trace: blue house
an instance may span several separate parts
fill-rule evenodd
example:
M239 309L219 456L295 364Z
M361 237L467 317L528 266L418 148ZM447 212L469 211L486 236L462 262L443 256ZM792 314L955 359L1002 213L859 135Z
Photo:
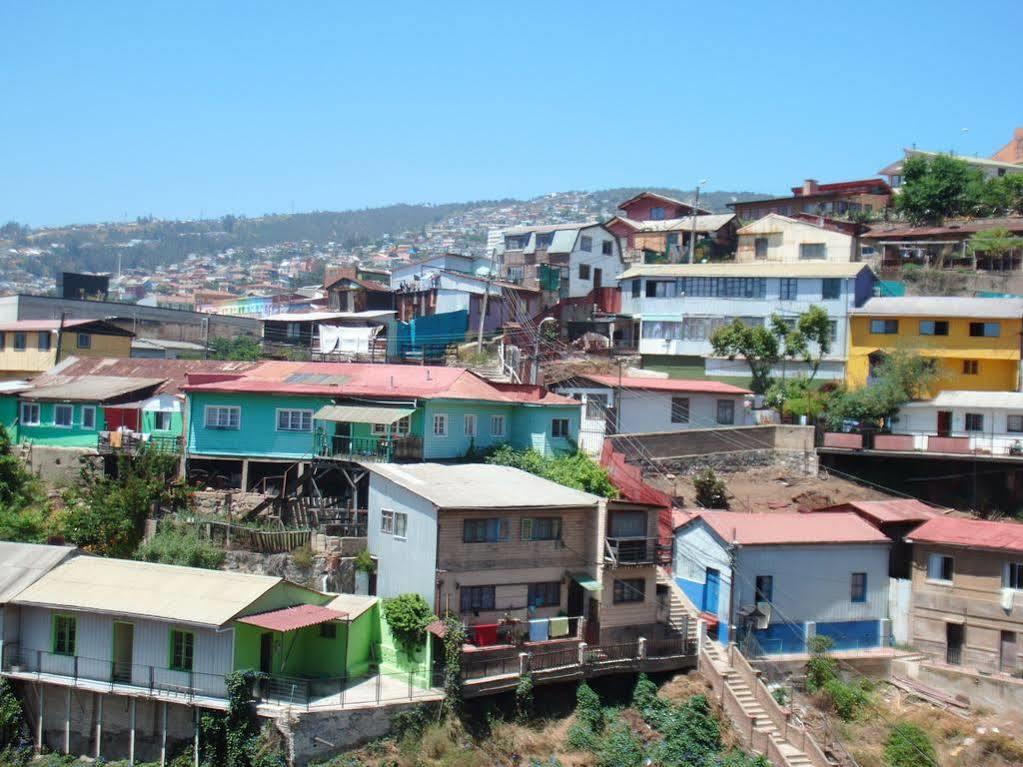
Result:
M792 513L748 514L723 511L701 511L690 514L675 530L673 577L688 599L717 629L718 640L725 645L732 638L759 653L806 653L808 640L815 635L829 636L835 649L867 649L887 645L890 632L888 616L888 563L890 540L854 513L835 513L824 515Z

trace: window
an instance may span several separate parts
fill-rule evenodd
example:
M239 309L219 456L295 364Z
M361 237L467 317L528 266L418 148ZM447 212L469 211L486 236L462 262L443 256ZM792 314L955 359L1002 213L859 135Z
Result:
M919 335L924 336L948 336L949 321L941 320L921 320L919 323Z
M768 254L768 249L769 241L767 237L756 237L754 243L755 259L766 259Z
M826 245L823 243L801 243L799 247L799 258L802 260L822 260L826 258Z
M77 333L77 348L82 349L91 349L91 335L87 333Z
M205 411L205 427L210 429L237 430L240 428L240 407L236 406L206 406Z
M562 521L560 517L543 517L541 518L523 518L520 523L520 539L530 541L550 541L561 540Z
M672 298L677 296L677 282L673 280L669 281L661 280L647 280L645 289L646 297L655 298Z
M1011 433L1018 433L1023 432L1023 415L1009 415L1007 418L1007 431Z
M406 512L394 512L393 517L393 535L397 538L405 539L407 536L407 526L408 516Z
M797 296L797 290L798 282L796 278L780 278L780 300L795 300Z
M971 322L969 326L969 335L972 337L999 337L1000 333L1000 323L996 322Z
M631 282L631 298L639 298L641 295L642 281L638 278L634 278Z
M979 432L984 430L983 421L984 419L983 414L973 413L965 413L965 431Z
M552 438L569 438L569 419L565 418L556 418L552 420Z
M495 543L507 541L509 537L508 520L497 518L485 518L481 519L463 519L463 543Z
M769 602L773 601L773 576L756 576L755 583L755 602Z
M832 300L840 298L841 290L841 280L837 278L824 278L822 281L822 300Z
M865 603L867 594L867 574L863 572L855 572L851 574L851 582L850 601L854 603Z
M0 332L0 351L4 351L6 344L6 335L4 332Z
M613 251L613 242L609 240L603 240L601 244L602 255L607 256L612 255Z
M393 510L381 509L381 532L385 534L393 534L394 526L394 514Z
M532 607L555 607L560 606L561 600L561 581L551 581L553 582L532 583L528 585L528 605Z
M24 351L26 348L26 333L22 332L15 332L13 345L15 351Z
M463 418L463 426L464 436L471 437L475 437L477 433L477 423L475 414L465 414Z
M194 656L194 633L177 630L171 630L171 646L170 669L180 671L192 671Z
M727 425L734 424L734 418L735 402L732 400L717 400L717 423Z
M462 612L477 612L481 610L495 610L495 594L496 590L495 586L462 586L460 589L460 607Z
M57 655L74 656L76 651L76 618L64 615L53 615L53 653Z
M58 404L54 406L54 426L65 428L70 428L73 424L73 415L74 409L72 405L64 404Z
M300 338L300 331L301 327L299 323L295 322L289 322L286 326L286 332L287 338L292 339Z
M690 415L690 399L687 397L672 397L671 402L671 423L689 423Z
M829 337L831 342L834 343L837 339L837 334L838 324L836 320L829 320Z
M22 425L39 425L40 421L40 406L36 403L21 403L21 415L20 419Z
M952 584L954 576L954 566L953 557L936 553L932 553L929 557L928 562L928 569L927 576L928 580L947 582Z
M287 431L308 432L312 430L312 421L313 411L301 409L277 409L277 431Z
M446 437L448 433L448 418L446 414L435 414L433 418L433 427L432 432L435 437Z
M405 416L393 424L382 424L376 423L372 424L371 434L375 436L385 436L389 433L401 436L408 436L410 428L410 416Z
M49 331L40 331L37 335L37 347L39 351L48 351L51 347L51 335Z
M608 406L608 395L604 394L588 393L586 397L585 417L590 420L599 420L604 419Z
M979 372L979 362L976 360L963 360L962 372L966 375L977 375Z
M588 236L581 236L580 239L580 250L587 252L592 252L593 242L592 237Z
M96 429L96 408L93 406L82 406L81 411L81 427L84 429Z
M578 276L580 280L590 280L590 265L586 264L579 264L578 271Z
M664 220L665 212L663 207L658 206L656 207L651 207L649 213L649 220Z
M319 624L319 636L324 639L333 640L337 638L337 624L332 622Z
M553 233L536 234L536 248L541 250L549 248L553 240Z
M893 319L888 320L876 319L871 319L869 328L871 334L898 334L899 322Z
M490 433L492 437L505 437L505 416L501 415L492 415L490 419Z
M1018 590L1023 590L1023 562L1006 562L1003 574L1003 587Z
M614 580L613 587L613 603L641 602L645 601L645 589L646 583L645 579L639 578L631 579Z

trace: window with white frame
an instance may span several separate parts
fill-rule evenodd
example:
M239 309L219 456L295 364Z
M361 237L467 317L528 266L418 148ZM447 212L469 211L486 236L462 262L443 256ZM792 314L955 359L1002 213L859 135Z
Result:
M70 428L73 424L73 417L74 409L72 405L68 404L58 404L54 406L54 426L65 428Z
M81 427L84 429L96 429L96 408L93 406L82 406L81 411Z
M155 411L153 415L153 427L154 431L169 431L172 427L172 411Z
M797 278L780 278L780 300L794 300L797 298L798 282Z
M984 427L984 418L983 414L975 413L965 413L964 425L965 431L978 432L983 431Z
M437 437L446 437L448 433L448 416L445 414L435 414L433 417L433 423L432 434Z
M1003 571L1003 588L1018 590L1023 590L1023 562L1006 562Z
M1011 433L1018 433L1023 432L1023 415L1007 415L1007 431Z
M394 526L394 511L392 510L383 509L381 512L381 532L385 534L393 534Z
M22 425L39 425L40 421L40 407L38 403L22 403L20 420Z
M928 560L928 565L927 576L928 580L949 583L953 583L954 573L954 561L952 556L945 555L938 553L930 553Z
M580 250L587 252L592 252L593 241L591 236L581 236L580 241Z
M286 334L289 339L299 338L301 330L300 324L296 322L288 322L286 328Z
M801 243L799 246L799 258L802 260L821 260L826 258L826 245L823 243Z
M372 434L375 436L383 436L389 433L393 435L406 436L410 433L410 417L406 416L391 424L382 424L376 423L372 424Z
M397 538L401 538L403 539L407 537L407 526L408 516L406 512L394 512L393 517L393 535Z
M556 418L552 420L552 437L557 438L565 438L569 437L569 419L565 418Z
M464 436L471 437L475 437L477 434L477 422L475 414L465 414L463 417L463 430Z
M505 437L505 415L492 415L490 418L490 433L492 437Z
M277 409L277 431L284 431L308 432L312 430L312 421L313 411L306 409Z
M40 331L37 335L37 347L39 351L48 351L51 347L51 335L49 331Z
M230 430L236 430L240 429L240 406L206 406L205 411L205 428L211 429Z

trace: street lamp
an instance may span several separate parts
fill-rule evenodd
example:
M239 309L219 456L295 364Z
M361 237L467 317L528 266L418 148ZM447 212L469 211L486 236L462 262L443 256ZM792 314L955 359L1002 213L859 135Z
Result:
M695 254L696 221L698 213L698 207L701 187L707 184L707 179L702 179L695 188L695 201L692 212L692 221L691 234L689 246L689 254L688 263L694 263Z
M531 373L531 384L536 386L537 379L539 356L539 347L542 330L545 323L550 322L556 322L556 319L552 317L546 317L539 322L536 329L536 334L534 342L534 348L533 361Z

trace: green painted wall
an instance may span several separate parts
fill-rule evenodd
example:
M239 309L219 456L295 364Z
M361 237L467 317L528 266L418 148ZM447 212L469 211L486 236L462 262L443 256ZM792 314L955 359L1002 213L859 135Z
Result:
M380 609L378 603L348 624L349 638L347 663L349 676L361 676L368 673L371 659L373 658L374 648L379 645L380 623Z
M382 609L379 613L380 659L380 670L382 674L399 678L407 681L410 677L414 685L421 688L429 688L431 684L431 669L432 665L431 650L432 644L428 637L411 656L398 644L390 630Z
M69 403L73 408L73 424L71 428L58 427L53 425L55 402L40 402L40 423L36 426L20 423L18 437L20 441L30 441L36 444L69 447L96 447L98 432L104 430L105 426L103 409L97 403ZM92 429L81 428L82 408L90 405L96 408L96 427Z
M16 396L4 395L0 395L0 426L6 431L11 442L18 442L18 436L16 422L18 415L18 401Z
M522 405L517 407L512 427L512 435L513 445L517 448L532 448L546 455L563 452L572 452L572 443L567 439L553 437L552 423L555 418L567 418L569 422L569 433L577 442L580 425L581 407L571 405L559 406L530 406Z
M183 432L183 420L182 413L178 412L171 412L170 422L170 428L158 430L154 427L156 411L147 411L143 410L141 416L141 429L143 433L149 433L161 436L180 436Z
M306 678L340 677L345 675L346 663L345 649L347 629L344 623L337 623L335 639L321 637L319 626L312 626L293 632L274 632L273 673ZM259 669L261 637L266 630L243 623L235 623L235 669Z

